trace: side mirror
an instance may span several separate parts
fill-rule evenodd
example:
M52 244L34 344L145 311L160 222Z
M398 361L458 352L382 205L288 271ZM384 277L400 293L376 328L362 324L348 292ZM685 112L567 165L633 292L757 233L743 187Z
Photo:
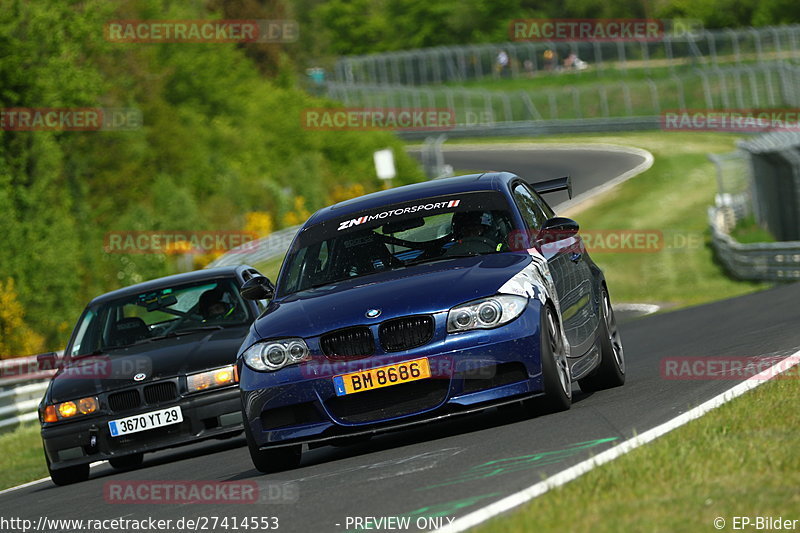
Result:
M541 244L559 241L576 235L580 228L578 223L574 220L563 217L555 217L545 221L537 237L537 242Z
M271 299L274 297L275 287L269 279L263 276L255 276L244 283L240 290L240 295L247 300L258 300Z
M57 368L58 362L58 356L56 352L47 352L49 353L39 354L36 357L37 363L39 370L52 370Z

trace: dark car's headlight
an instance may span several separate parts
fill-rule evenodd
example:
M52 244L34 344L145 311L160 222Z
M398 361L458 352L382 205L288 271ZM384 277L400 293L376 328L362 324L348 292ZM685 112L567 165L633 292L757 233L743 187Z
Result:
M290 338L278 340L257 342L246 350L242 355L245 364L250 368L257 371L276 371L286 366L310 360L310 351L304 340L300 338Z
M507 323L518 317L524 310L528 301L528 297L512 295L497 295L492 297L480 299L457 306L449 310L447 321L447 332L451 333L477 329L490 329Z
M55 404L47 404L44 409L40 410L40 421L45 422L55 422L74 418L82 415L86 415L94 413L98 411L99 405L97 397L87 397L76 400L62 402Z
M197 392L216 388L231 385L237 382L237 378L235 369L235 365L228 365L228 366L213 370L187 375L187 386L188 392Z

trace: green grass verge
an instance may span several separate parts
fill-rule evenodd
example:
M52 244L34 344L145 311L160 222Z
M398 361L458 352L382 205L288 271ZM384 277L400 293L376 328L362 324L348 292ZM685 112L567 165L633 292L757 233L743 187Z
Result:
M725 531L732 530L734 516L767 516L800 519L800 494L796 489L800 484L800 456L796 451L800 441L800 411L794 407L800 399L797 372L793 372L793 379L781 379L766 384L651 443L594 470L576 480L535 499L516 511L492 520L474 530L478 532L530 532L590 531L594 533L628 531L669 532L715 531L713 520L721 516L726 522Z
M13 431L0 435L0 490L48 476L48 474L43 452L39 426L37 423L26 423L18 427Z

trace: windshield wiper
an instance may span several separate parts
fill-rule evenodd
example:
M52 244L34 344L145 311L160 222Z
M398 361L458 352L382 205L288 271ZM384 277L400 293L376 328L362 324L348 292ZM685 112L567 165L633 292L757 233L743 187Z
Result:
M133 344L136 344L154 341L181 336L182 335L205 331L220 330L224 329L224 327L220 325L208 325L206 326L202 326L174 331L161 335L144 339Z
M71 360L77 360L85 358L103 355L104 353L109 347L103 349L99 349L89 353L81 354L70 355L69 358Z

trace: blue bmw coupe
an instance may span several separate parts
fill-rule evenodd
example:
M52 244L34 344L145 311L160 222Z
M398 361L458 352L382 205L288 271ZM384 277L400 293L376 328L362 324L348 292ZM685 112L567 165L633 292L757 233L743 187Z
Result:
M237 356L245 432L255 468L266 473L298 466L304 444L313 447L353 441L378 433L507 404L522 404L533 410L559 411L571 407L573 380L586 392L623 385L626 377L622 346L603 273L588 256L575 221L557 216L539 195L571 188L569 177L531 184L511 173L486 173L438 180L381 191L324 208L312 215L295 237L275 285L262 275L249 279L240 290L244 298L269 302L252 326Z

